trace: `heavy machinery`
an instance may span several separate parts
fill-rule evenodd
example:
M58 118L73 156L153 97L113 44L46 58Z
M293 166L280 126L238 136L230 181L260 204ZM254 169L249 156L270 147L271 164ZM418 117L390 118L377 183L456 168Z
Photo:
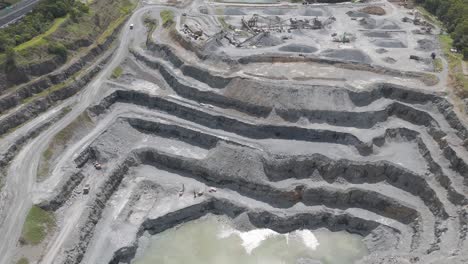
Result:
M88 184L86 184L83 189L83 195L85 195L89 194L90 189L90 185Z
M102 165L98 162L96 160L93 164L95 168L95 169L100 170L102 169Z
M333 42L347 43L351 42L351 38L349 37L352 35L346 32L345 32L341 35L336 35L334 34L333 38Z

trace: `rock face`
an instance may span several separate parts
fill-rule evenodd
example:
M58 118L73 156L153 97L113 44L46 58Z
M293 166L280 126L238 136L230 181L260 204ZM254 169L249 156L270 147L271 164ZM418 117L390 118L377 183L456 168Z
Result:
M138 234L146 232L156 234L183 222L198 218L208 213L225 214L234 218L245 212L254 227L266 227L281 232L289 232L299 227L293 223L310 228L324 227L334 230L346 230L367 237L375 237L368 245L376 251L388 250L389 245L396 249L399 243L387 243L397 237L407 237L411 240L408 252L412 252L423 245L429 243L431 251L437 251L449 220L446 203L424 176L387 161L363 162L341 159L335 160L320 154L294 156L268 155L238 143L178 125L161 123L134 118L123 118L130 126L145 135L157 135L166 138L176 138L189 144L210 150L206 158L200 160L172 154L150 148L142 148L131 153L126 161L110 174L105 192L113 192L127 172L129 166L133 167L145 164L182 175L187 175L210 186L230 189L246 197L272 205L276 208L290 208L299 203L312 207L320 205L332 208L360 208L411 227L412 233L409 237L400 230L374 222L365 221L357 216L319 211L312 216L308 214L289 216L285 219L267 211L253 210L227 200L212 199L159 218L144 220ZM457 126L456 116L444 100L434 95L421 93L389 85L376 87L371 91L347 94L353 103L360 105L367 105L380 98L390 98L397 101L384 113L424 128L421 132L403 128L387 129L384 134L376 137L364 144L368 150L360 153L364 157L373 155L373 146L381 147L398 138L408 142L416 142L437 179L448 191L451 201L456 204L466 204L466 199L450 184L451 180L434 160L425 140L420 137L421 133L427 133L438 145L447 149L443 155L453 162L456 171L463 174L462 161L443 139L444 132L431 115L406 105L426 101L434 103L435 107L451 118L455 133L465 134L464 126ZM294 132L296 128L289 126L283 132L276 126L270 125L263 129L261 125L248 124L241 120L227 119L213 123L208 120L220 120L206 112L178 104L168 99L133 91L118 90L105 97L100 103L90 108L89 112L96 117L103 115L114 105L122 103L139 105L165 112L211 128L229 131L248 138L283 138L324 142L324 134L308 137ZM303 184L288 186L281 183L292 179L346 185L376 184L383 183L420 199L428 211L422 211L406 203L398 197L392 197L373 190L347 187L343 189L329 186ZM79 237L89 237L67 252L69 257L66 263L78 263L84 254L95 222L84 222L87 227ZM138 245L135 241L132 246L123 247L115 252L110 263L123 263L131 261ZM62 204L69 185L74 186L77 176L72 176L60 195L42 207L52 209ZM85 151L74 161L81 167L101 147L94 147ZM330 142L356 147L356 138L332 136ZM362 128L371 128L378 123L386 122L388 116L378 121L369 121L376 113L369 113L369 119L363 120ZM428 236L427 219L432 219L434 241L425 241L421 238ZM337 112L336 119L328 121L343 126L344 122L355 115L351 112L339 122L341 112ZM311 115L305 112L295 112L296 117L286 117L284 121ZM102 200L96 200L98 204L106 203L110 196L105 194ZM314 130L307 129L304 135L313 135ZM364 262L377 259L370 255ZM389 258L378 256L385 263ZM384 247L379 241L387 241Z
M280 208L290 208L299 203L312 208L320 205L330 208L358 208L395 221L409 227L410 233L378 222L363 221L359 216L337 214L319 210L313 217L307 216L309 228L325 227L334 230L345 230L363 235L373 252L379 252L363 259L361 263L414 262L433 258L429 253L441 251L449 230L450 222L464 230L458 238L464 241L466 220L452 222L449 216L456 206L465 205L467 200L463 190L454 184L466 178L466 164L459 151L466 151L466 147L456 150L447 140L447 134L453 134L465 138L467 131L447 100L434 93L426 93L391 84L377 84L369 89L360 91L317 86L310 90L320 100L334 102L338 96L343 103L336 110L320 109L328 105L314 104L310 109L294 104L271 105L265 100L250 101L248 106L249 97L235 97L227 91L232 87L239 89L251 84L261 93L265 84L236 78L213 78L209 71L199 80L213 88L207 92L185 83L179 76L159 61L133 50L134 57L160 73L162 78L180 96L208 103L216 107L232 109L245 113L248 117L243 119L217 114L158 96L134 91L116 90L88 110L95 118L113 111L113 105L128 104L143 106L154 111L166 113L211 129L227 131L243 137L260 140L271 139L340 144L354 148L361 157L359 161L342 158L334 159L321 154L303 155L266 155L261 151L247 147L235 140L221 138L179 125L171 125L134 118L125 119L134 129L146 135L156 134L165 138L173 138L210 151L205 159L195 159L150 148L141 148L132 153L140 163L181 175L186 175L210 186L230 189L243 196ZM303 215L288 216L286 225L278 216L267 211L253 210L231 201L213 199L155 219L149 218L142 223L138 234L148 233L156 234L183 222L198 218L207 213L224 214L234 218L242 214L248 215L250 224L256 227L268 227L280 232L288 232L297 228L293 223L304 223ZM422 175L389 161L361 161L377 154L378 150L396 140L415 144L429 171ZM296 122L301 119L339 127L356 127L370 130L395 118L411 124L411 128L395 127L385 129L364 141L350 133L332 132L301 127ZM132 245L116 250L110 263L129 262L135 254L138 244L136 239ZM184 71L183 75L195 78L204 70L187 67L168 49L162 56ZM270 115L273 111L284 121L289 122L287 126L265 122L250 122L251 119ZM406 203L402 197L392 196L399 191L420 201L425 210ZM377 189L361 189L360 185L380 185L390 189L383 194ZM391 101L378 109L369 107L380 100ZM270 84L268 89L283 92L289 90ZM440 118L446 119L450 132L440 122ZM424 104L432 105L424 109L415 106ZM455 174L447 173L447 164ZM396 241L409 241L403 246ZM292 186L283 182L298 182ZM447 196L439 194L443 188ZM449 163L440 165L440 159ZM315 183L310 186L302 181Z
M57 72L46 75L23 86L10 93L6 94L0 98L0 113L5 112L21 104L25 99L30 97L67 80L67 79L93 63L108 49L115 39L116 32L104 43L92 49L82 57L62 71ZM58 101L63 100L75 94L81 89L97 74L110 58L111 54L107 54L106 58L102 59L100 63L80 75L80 79L72 81L63 88L53 92L47 97L34 100L30 103L22 106L18 111L4 117L0 121L1 126L0 135L3 134L10 129L22 124L48 109Z
M463 101L465 105L465 111L468 115L468 99L464 99Z

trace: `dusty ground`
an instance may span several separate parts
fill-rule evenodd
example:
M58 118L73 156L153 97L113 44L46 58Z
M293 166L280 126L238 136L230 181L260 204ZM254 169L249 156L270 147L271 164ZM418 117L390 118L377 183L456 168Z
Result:
M139 237L151 235L210 213L227 215L243 228L268 228L284 233L300 228L342 230L361 235L371 254L357 263L467 263L468 175L468 132L464 118L455 111L445 95L446 71L434 73L430 62L409 60L411 54L428 60L432 51L439 53L435 34L421 35L413 32L421 27L401 20L411 11L383 1L372 1L367 4L308 5L281 3L262 5L195 1L174 6L166 6L174 2L145 1L123 28L117 48L109 63L83 92L44 114L0 141L1 147L14 144L16 137L52 118L64 107L73 107L69 113L25 145L5 170L7 177L0 206L1 228L9 237L0 243L0 263L8 263L39 249L17 246L22 221L31 203L54 212L58 220L57 229L41 246L40 258L30 259L30 263L130 263L137 250ZM336 19L323 29L304 29L270 33L268 38L236 47L225 38L249 38L249 30L241 27L241 18L250 18L254 14L278 21L287 21L291 18L324 20L332 16ZM54 137L84 112L89 115L95 125L82 134L78 132L54 160L48 178L36 182L38 162ZM160 20L159 12L168 9L175 14L174 28L158 27L147 40L143 17L149 16ZM386 10L385 16L366 15L357 11L368 5L376 5ZM203 30L203 37L193 40L183 24ZM334 43L331 34L354 36L349 43ZM120 65L124 73L117 79L110 79L111 71ZM95 169L94 162L102 163L102 170ZM86 185L90 186L89 195L82 192ZM193 192L203 192L203 196L194 198ZM209 187L216 187L218 192L208 193Z

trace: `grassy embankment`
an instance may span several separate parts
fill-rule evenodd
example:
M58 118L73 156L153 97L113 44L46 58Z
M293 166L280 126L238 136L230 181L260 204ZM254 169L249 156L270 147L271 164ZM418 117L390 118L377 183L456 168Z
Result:
M54 229L56 224L54 215L50 212L48 212L34 205L30 210L28 214L25 222L23 227L22 234L20 240L23 243L30 245L36 245L42 242L45 238L50 230Z
M450 50L452 47L453 40L450 35L444 34L446 35L440 35L439 38L444 55L447 60L449 69L449 75L451 84L455 89L457 93L463 97L468 97L468 77L464 75L462 66L463 58L462 54L456 53L451 52Z
M168 10L164 10L160 12L161 20L162 18L162 23L163 27L167 28L171 26L174 22L174 15L172 11Z
M455 53L451 51L453 47L454 40L450 34L445 33L438 36L439 41L441 45L442 51L447 61L448 65L449 76L450 86L452 86L457 94L462 97L468 97L468 77L464 75L463 70L463 55L460 53ZM435 16L428 12L425 8L421 6L417 6L416 8L427 21L431 23L436 25L445 31L447 31L444 24ZM434 60L435 71L441 71L443 66L441 60Z
M151 35L156 29L158 25L158 20L148 15L144 16L144 24L148 31L149 35Z
M13 47L15 62L18 67L22 67L32 65L51 60L56 56L57 44L61 50L60 55L64 56L69 60L86 51L91 46L97 44L102 44L122 23L136 6L136 1L132 0L95 0L86 4L87 12L80 13L79 15L68 15L56 19L52 22L44 33L40 34L25 42ZM0 64L5 64L7 56L5 52L0 53Z
M23 257L24 258L19 259L16 264L29 264L29 260L28 259Z
M49 42L48 41L47 38L53 33L57 31L60 26L69 18L67 15L66 17L60 18L55 19L50 28L45 32L24 43L21 44L13 48L16 52L20 52L21 51L29 49L27 48L32 48L36 46L45 45Z
M20 258L16 264L29 264L29 260L26 258Z
M38 207L33 205L30 210L23 225L22 233L20 239L20 243L26 245L33 246L40 245L51 231L56 228L56 221L55 217L52 212L46 211ZM15 262L17 264L29 264L29 259L23 256Z
M42 180L46 178L50 172L50 168L52 161L62 153L65 148L73 139L78 131L82 133L91 129L94 125L93 121L90 118L86 113L83 113L75 120L59 132L53 137L46 150L42 154L41 159L39 163L37 176L38 180Z
M122 75L123 71L122 67L120 66L116 66L118 67L114 68L113 73L112 71L111 78L113 79L117 79Z

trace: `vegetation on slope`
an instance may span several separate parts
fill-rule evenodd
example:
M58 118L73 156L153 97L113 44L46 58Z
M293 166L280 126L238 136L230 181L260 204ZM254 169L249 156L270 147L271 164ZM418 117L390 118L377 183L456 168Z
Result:
M146 43L148 43L151 41L151 37L153 33L157 28L158 24L158 20L148 15L145 15L144 20L144 24L147 29L147 36Z
M440 35L439 38L445 58L447 59L451 84L462 97L468 97L468 78L464 75L462 66L463 60L463 55L458 53L454 53L450 50L453 45L453 39L448 35Z
M46 211L34 205L30 210L28 214L25 222L23 228L21 239L22 243L24 243L32 245L36 245L43 241L49 231L55 227L55 218L52 213Z
M15 67L31 65L49 61L55 58L61 63L81 52L85 48L94 43L102 43L127 17L136 5L133 0L95 0L86 5L77 0L46 0L18 23L4 29L0 30L0 65L5 65L6 73ZM18 35L20 37L12 37Z
M464 56L465 59L468 59L468 0L415 0L416 4L421 4L425 9L439 18L444 24L447 30L450 34L453 40L453 46L460 50Z
M452 33L439 35L439 40L444 56L447 60L448 64L450 86L454 88L458 95L462 97L468 97L468 78L464 75L463 68L463 59L467 59L468 53L468 0L451 0L442 2L438 0L416 0L416 2L421 4L418 9L426 20L442 28L446 28L447 31ZM434 61L436 71L442 69L441 61ZM455 47L463 53L455 53L450 50ZM462 12L457 12L464 9L466 9Z
M116 69L115 67L111 75L111 78L116 79L117 79L122 75L123 71L122 67L121 66L117 66Z
M17 263L18 264L29 264L29 263L28 259L23 257L24 258L19 259Z
M163 27L170 27L174 22L174 15L172 11L168 10L164 10L160 12L161 20L162 18L162 23Z
M72 142L77 136L82 134L91 129L94 124L88 115L84 112L75 120L59 132L53 137L46 150L43 152L39 163L37 176L39 181L44 180L49 174L52 162L60 155L70 142Z
M437 72L442 72L443 70L443 63L441 58L435 58L433 61L434 71Z
M152 16L145 15L144 19L144 23L146 27L150 32L154 31L157 27L157 23L158 23L157 19L150 17Z
M223 28L224 29L229 30L233 30L236 28L234 27L225 21L225 17L223 16L218 16L218 20L222 26Z
M57 23L56 19L62 18L62 23L64 17L70 14L72 18L76 19L84 13L87 13L89 9L86 5L79 1L73 0L46 0L38 4L38 5L33 11L25 16L20 22L7 27L0 30L0 52L5 52L7 49L12 48L26 42L56 26L60 21L60 19Z

